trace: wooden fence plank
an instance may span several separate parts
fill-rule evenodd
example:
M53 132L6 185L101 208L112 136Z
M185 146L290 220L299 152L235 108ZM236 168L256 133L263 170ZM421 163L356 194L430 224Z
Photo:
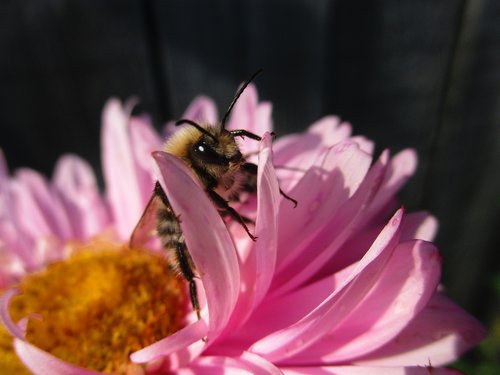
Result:
M226 108L236 89L238 84L259 68L264 68L264 74L256 81L261 97L274 102L274 118L278 132L285 133L304 128L320 116L323 74L326 12L328 0L312 2L304 0L270 2L266 1L238 2L222 0L205 3L191 0L170 2L156 1L160 35L163 39L165 58L167 65L170 91L175 115L179 117L194 96L204 93L214 98L220 107Z
M0 58L0 120L2 127L2 145L12 167L25 164L49 174L55 161L61 152L72 151L85 157L95 166L99 166L99 143L100 113L105 100L112 95L127 97L133 94L141 97L149 109L156 112L150 67L149 53L145 44L143 7L141 0L117 1L69 1L28 0L3 2L0 6L0 23L3 29L0 35L0 48L3 52Z
M447 246L442 249L445 259L445 279L449 285L449 291L457 300L477 313L484 313L488 306L493 306L493 274L500 275L500 256L497 250L500 245L499 225L500 221L500 127L500 76L499 72L500 50L500 2L493 0L468 2L456 56L452 68L452 74L434 154L430 164L431 168L425 187L424 203L443 220L438 240Z

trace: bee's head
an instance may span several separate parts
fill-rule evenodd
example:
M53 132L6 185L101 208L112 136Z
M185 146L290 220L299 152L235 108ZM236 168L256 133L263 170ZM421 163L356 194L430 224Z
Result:
M235 137L231 132L215 127L208 126L204 127L199 126L198 130L203 134L191 145L190 152L193 163L204 165L211 168L215 168L223 172L234 168L238 168L240 164L245 161L236 142Z
M255 74L240 87L224 116L219 126L203 126L189 119L184 119L177 121L176 125L186 124L192 126L192 131L199 133L199 136L194 136L190 130L191 137L185 137L193 140L189 143L189 150L185 150L189 154L185 156L199 173L206 173L215 178L223 175L229 171L238 169L243 162L245 161L234 138L238 136L242 137L246 136L259 141L260 137L245 130L226 130L225 126L230 113L238 99L249 84L262 70L258 70Z

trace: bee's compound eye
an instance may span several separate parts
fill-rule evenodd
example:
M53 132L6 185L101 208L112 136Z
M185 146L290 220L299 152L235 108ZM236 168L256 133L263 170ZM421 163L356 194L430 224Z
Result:
M204 141L200 141L194 145L193 149L195 154L200 159L207 163L224 164L228 163L227 159L223 155L219 155L213 147Z

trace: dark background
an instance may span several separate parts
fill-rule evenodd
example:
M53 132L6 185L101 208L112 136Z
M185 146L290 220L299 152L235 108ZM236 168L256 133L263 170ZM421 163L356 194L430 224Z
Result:
M158 0L2 0L0 4L0 147L4 150L11 170L21 166L29 166L50 175L56 160L63 152L74 152L89 160L100 173L99 137L101 109L108 97L117 96L124 99L135 94L141 98L139 110L151 113L158 129L167 119L178 118L192 99L202 93L213 97L221 108L226 108L238 84L261 66L266 71L256 80L261 99L273 101L276 129L281 134L301 130L325 114L336 114L353 123L355 132L375 140L379 149L388 147L395 152L407 147L416 147L420 157L419 171L401 196L408 209L429 209L442 223L437 241L444 258L444 283L450 295L490 327L499 313L500 299L495 287L500 279L500 2L496 0L347 1L335 0L162 1Z

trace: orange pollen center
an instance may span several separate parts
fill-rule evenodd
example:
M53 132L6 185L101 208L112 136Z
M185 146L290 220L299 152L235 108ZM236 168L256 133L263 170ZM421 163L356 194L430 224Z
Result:
M13 298L11 304L12 320L17 321L32 313L39 315L42 319L30 318L27 328L27 341L65 361L85 368L104 372L123 373L134 367L129 360L130 354L179 330L185 323L187 304L184 283L170 271L166 259L151 252L106 244L96 243L78 251L66 260L49 265L45 270L26 276L18 287L23 293Z

